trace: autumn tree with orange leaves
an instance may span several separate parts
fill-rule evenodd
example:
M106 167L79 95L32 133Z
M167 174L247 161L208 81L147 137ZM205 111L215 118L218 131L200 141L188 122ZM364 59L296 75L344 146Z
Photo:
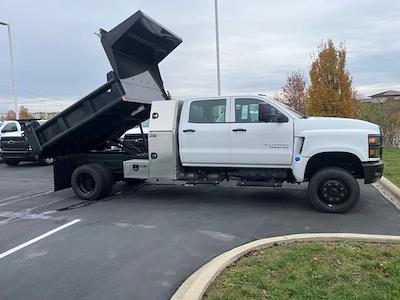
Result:
M287 77L286 84L282 88L283 92L281 101L297 111L305 114L306 108L306 103L307 97L306 88L306 84L305 80L302 75L298 72L294 72Z
M29 113L28 108L24 107L25 106L21 106L19 112L19 118L23 120L32 119L32 115Z
M336 47L331 39L320 46L318 55L312 64L310 72L310 85L307 94L307 105L306 110L307 114L317 116L327 116L350 117L354 117L357 111L357 96L356 92L352 87L352 79L346 67L346 49L342 46Z

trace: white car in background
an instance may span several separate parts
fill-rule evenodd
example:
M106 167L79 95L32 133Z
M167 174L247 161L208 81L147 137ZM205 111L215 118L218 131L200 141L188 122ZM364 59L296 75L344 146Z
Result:
M6 121L1 125L0 130L1 135L0 138L0 155L5 163L12 166L18 165L22 161L36 161L43 165L48 165L53 162L53 158L40 159L32 153L32 149L27 140L25 136L24 131L25 126L29 123L35 122L39 125L45 124L46 120L19 120L15 121Z
M7 133L20 131L23 130L23 126L19 121L13 120L9 120L11 121L2 121L0 124L0 138L5 134Z
M143 132L143 135L139 125L134 127L135 128L130 129L124 133L121 137L123 141L128 143L133 146L143 150L147 150L144 148L147 147L148 136L148 132L149 120L147 120L141 123Z

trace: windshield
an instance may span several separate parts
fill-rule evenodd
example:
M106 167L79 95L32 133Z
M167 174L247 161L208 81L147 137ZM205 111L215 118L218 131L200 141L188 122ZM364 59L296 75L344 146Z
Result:
M307 116L297 111L285 104L281 102L278 103L283 106L292 112L296 117L301 118L307 118Z
M282 107L282 108L287 110L296 117L301 119L308 118L307 116L295 110L282 102L278 100L275 100L264 95L260 95L262 94L258 95L264 98L268 99L273 102L277 105Z

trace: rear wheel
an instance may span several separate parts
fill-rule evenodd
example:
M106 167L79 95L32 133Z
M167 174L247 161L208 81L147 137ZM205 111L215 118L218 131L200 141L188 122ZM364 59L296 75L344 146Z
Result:
M360 195L360 189L357 181L350 173L343 169L333 167L329 167L320 170L313 175L308 186L308 192L310 201L313 206L321 212L338 213L344 212L350 209L358 202Z
M96 164L90 164L88 165L83 165L77 168L73 173L71 179L71 185L76 195L80 198L84 200L96 200L101 198L104 194L104 186L107 182L106 176L100 171Z
M20 161L15 159L5 159L5 163L10 166L14 166L18 165Z
M102 164L93 164L93 167L97 169L99 172L103 174L103 179L104 179L102 187L102 197L106 197L111 191L114 184L114 179L113 175L111 171L106 165Z

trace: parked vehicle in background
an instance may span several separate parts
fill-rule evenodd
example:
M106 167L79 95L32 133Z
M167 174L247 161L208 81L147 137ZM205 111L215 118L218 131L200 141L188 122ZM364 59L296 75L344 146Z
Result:
M3 134L13 132L20 131L22 130L24 121L23 120L19 121L13 120L9 120L7 121L3 121L0 125L0 138L1 138ZM25 120L28 121L30 120Z
M133 128L126 131L121 138L122 142L124 142L143 151L147 151L148 137L148 132L149 120L147 120Z
M3 159L0 154L0 162L4 161L3 160ZM2 126L3 121L0 121L0 129Z
M21 161L36 161L43 165L48 165L53 162L53 158L45 158L41 159L38 155L33 155L32 148L27 139L24 133L24 130L27 124L35 124L36 126L40 126L46 122L45 120L29 119L31 120L26 120L6 121L3 128L1 132L0 143L0 154L5 163L12 166L18 165Z

